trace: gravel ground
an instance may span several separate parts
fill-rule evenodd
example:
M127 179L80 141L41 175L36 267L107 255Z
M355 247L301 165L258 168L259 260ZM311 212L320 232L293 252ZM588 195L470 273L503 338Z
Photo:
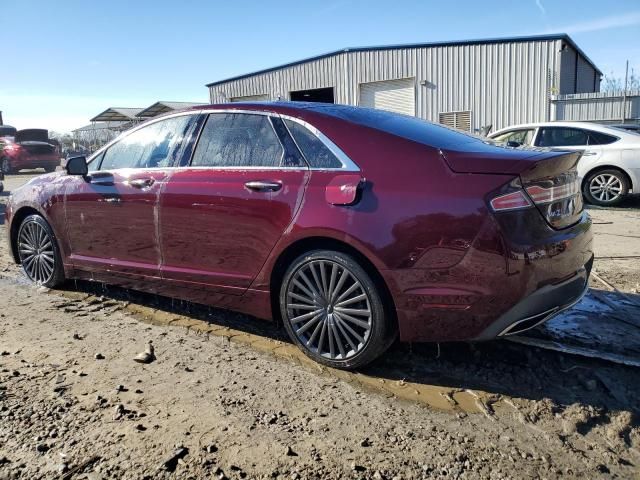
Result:
M640 459L640 370L499 341L476 345L396 345L382 361L357 375L345 375L235 341L220 333L227 324L265 342L283 342L283 334L270 324L220 310L201 308L111 288L97 293L88 284L70 284L67 291L49 291L28 285L9 259L3 242L0 246L0 478L129 479L154 478L492 478L638 478ZM424 407L431 402L400 398L379 387L384 384L432 393L451 408ZM615 285L632 293L638 271L631 268ZM146 365L132 361L152 341L157 359ZM602 223L638 211L604 211ZM7 186L13 188L28 176L10 177ZM607 240L608 248L639 248L634 241L615 247ZM476 400L468 405L460 402L462 395ZM596 262L596 267L610 282L612 278ZM211 325L211 331L194 328L199 324Z

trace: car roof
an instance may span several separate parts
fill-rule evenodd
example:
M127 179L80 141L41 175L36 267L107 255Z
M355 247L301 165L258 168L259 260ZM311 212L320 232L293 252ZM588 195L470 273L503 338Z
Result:
M312 114L316 119L324 117L373 129L438 148L446 148L465 143L474 142L485 143L485 139L467 132L450 128L444 125L428 121L418 117L401 114L379 109L330 103L285 101L266 101L264 102L235 102L194 107L194 109L215 111L220 110L257 111L287 115L309 121L313 124L314 120L309 119Z

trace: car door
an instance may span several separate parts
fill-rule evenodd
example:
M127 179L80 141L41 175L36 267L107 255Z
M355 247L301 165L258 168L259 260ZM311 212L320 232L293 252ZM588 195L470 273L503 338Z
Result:
M157 214L158 198L174 166L178 164L183 150L183 138L188 134L195 115L179 115L161 120L133 130L110 146L90 163L90 172L86 178L75 178L67 187L65 193L66 224L71 253L70 258L75 269L93 272L109 272L131 276L159 277L160 252L157 240Z
M592 138L589 131L584 129L572 127L550 126L542 126L539 130L536 140L536 146L560 148L564 150L583 151L582 156L578 164L578 174L582 178L592 165L598 164L603 154L603 150L601 146L593 143L597 143Z
M160 240L163 254L162 277L173 286L188 286L192 294L188 297L198 299L197 292L215 292L240 295L247 289L262 267L276 243L293 220L303 200L303 195L309 176L309 169L288 134L281 119L260 112L250 113L217 112L209 115L203 127L190 164L176 171L171 177L162 195L160 207Z

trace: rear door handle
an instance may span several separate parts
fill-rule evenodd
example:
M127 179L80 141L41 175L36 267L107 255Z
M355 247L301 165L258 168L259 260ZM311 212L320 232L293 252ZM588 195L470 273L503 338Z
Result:
M153 185L155 181L154 178L142 178L138 179L134 179L127 182L130 186L141 189L146 188L147 188Z
M258 192L277 191L282 188L282 183L278 182L270 181L250 181L245 183L245 187L250 190Z

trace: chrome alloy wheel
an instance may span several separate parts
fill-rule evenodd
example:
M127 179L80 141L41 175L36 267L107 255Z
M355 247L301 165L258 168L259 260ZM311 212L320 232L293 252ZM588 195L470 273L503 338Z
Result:
M602 202L611 202L619 198L623 192L623 185L621 180L616 176L608 173L604 173L594 177L591 181L589 187L590 194L596 199Z
M287 320L299 341L308 349L316 354L331 360L342 360L351 358L363 349L370 337L372 328L372 314L369 295L352 272L341 264L330 260L314 260L300 266L291 278L287 287L286 298Z
M21 225L18 237L18 250L21 263L29 279L38 284L44 284L50 281L54 275L55 265L55 254L52 238L42 225L34 221L26 221Z

